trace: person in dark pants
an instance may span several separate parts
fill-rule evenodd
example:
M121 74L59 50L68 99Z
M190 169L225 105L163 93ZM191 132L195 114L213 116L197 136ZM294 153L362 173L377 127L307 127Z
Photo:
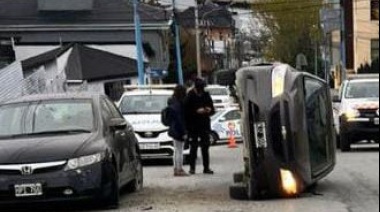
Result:
M210 143L211 121L211 116L215 113L215 109L210 94L205 91L206 83L201 79L196 79L194 87L188 94L185 105L186 115L186 120L189 139L190 147L191 147L190 154L190 174L196 174L196 164L198 148L200 146L202 150L203 161L204 169L204 174L215 174L210 168L210 157L209 153Z

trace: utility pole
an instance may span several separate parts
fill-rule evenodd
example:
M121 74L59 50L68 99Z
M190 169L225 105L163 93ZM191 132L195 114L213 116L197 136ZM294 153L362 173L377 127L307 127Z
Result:
M202 69L201 52L201 46L199 24L199 7L198 2L196 2L195 11L195 22L196 40L196 49L197 57L196 55L197 61L197 76L200 78L202 78Z
M175 8L176 8L175 4L175 0L173 0L173 21L175 34L176 52L177 70L178 78L178 82L180 85L184 85L184 81L182 65L181 45L180 42L180 34L176 12Z
M139 13L138 8L139 8L139 4L138 0L133 0L134 10L135 33L135 37L137 50L137 54L138 74L138 79L139 85L145 85L145 77L144 62L144 58L142 41L141 26Z
M341 53L342 71L342 82L344 79L345 81L347 77L346 68L347 63L346 54L346 37L345 18L345 4L343 0L341 3L342 4L341 7Z

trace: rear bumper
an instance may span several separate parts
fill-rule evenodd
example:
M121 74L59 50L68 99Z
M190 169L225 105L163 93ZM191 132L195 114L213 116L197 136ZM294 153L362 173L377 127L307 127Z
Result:
M67 171L58 171L49 173L30 175L32 176L10 175L0 175L0 204L28 203L43 202L49 202L72 201L91 199L103 197L103 193L104 189L108 188L111 177L106 174L106 169L109 169L108 165L99 163L79 170ZM32 197L15 197L15 185L30 184L35 184L38 183L42 184L43 195ZM74 192L70 195L63 192L68 189L70 189Z

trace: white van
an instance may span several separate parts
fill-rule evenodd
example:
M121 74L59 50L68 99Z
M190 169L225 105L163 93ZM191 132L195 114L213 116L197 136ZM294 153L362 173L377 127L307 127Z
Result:
M173 139L168 134L168 128L161 123L161 112L167 105L169 99L173 94L173 90L157 89L145 89L139 90L129 91L124 94L118 104L119 108L126 120L130 122L132 125L139 143L141 154L143 159L168 159L172 158L174 154ZM185 156L189 155L189 151L188 149L184 151Z

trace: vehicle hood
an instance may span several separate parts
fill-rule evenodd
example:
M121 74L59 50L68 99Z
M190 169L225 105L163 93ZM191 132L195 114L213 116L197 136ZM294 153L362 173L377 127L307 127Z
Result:
M152 132L156 132L168 130L168 127L164 126L161 121L161 115L159 114L150 114L146 115L125 115L124 117L133 127L135 131L140 132L148 132L146 131Z
M67 160L71 158L74 158L88 154L93 154L98 144L93 141L94 134L85 134L66 135L54 136L37 136L25 138L7 139L0 139L0 164L23 164L36 163L51 162Z
M345 110L349 109L351 107L355 107L364 108L366 107L375 105L378 109L379 107L379 98L362 98L358 99L348 99L344 100L342 109Z

